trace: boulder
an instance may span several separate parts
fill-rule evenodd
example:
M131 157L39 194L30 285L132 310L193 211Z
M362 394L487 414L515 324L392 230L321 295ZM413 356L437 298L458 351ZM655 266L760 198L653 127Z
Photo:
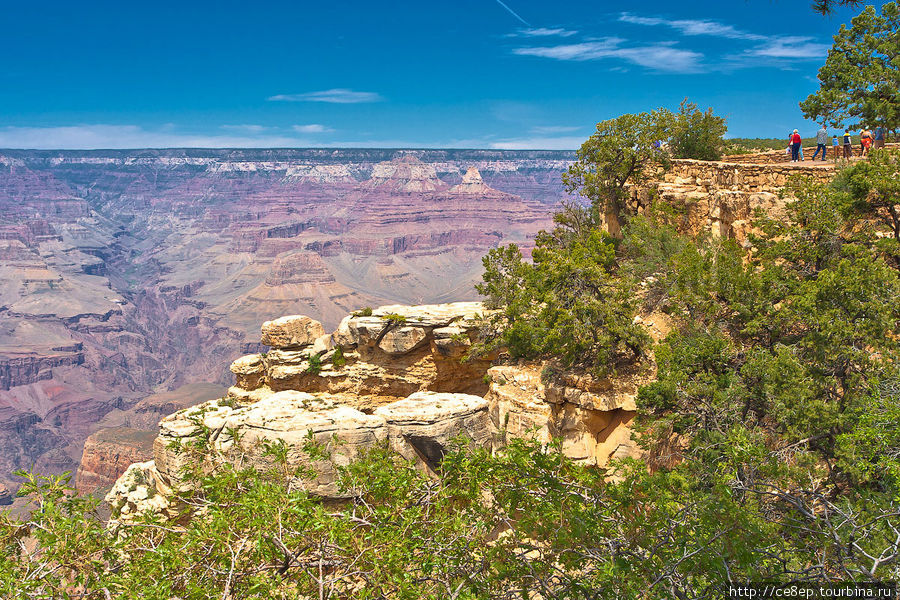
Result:
M160 434L154 447L156 466L164 482L171 487L185 488L181 481L181 469L196 460L186 452L176 452L173 448L199 444L210 446L205 455L212 462L207 466L214 469L216 461L228 460L229 456L241 455L244 465L265 469L275 466L273 458L265 453L266 445L284 443L287 448L287 464L292 470L303 466L313 477L297 482L312 494L328 498L343 497L336 483L335 465L346 465L363 451L386 439L387 429L383 418L365 414L348 406L335 404L331 401L298 391L280 391L250 405L233 407L215 401L167 417L160 424ZM311 442L318 444L330 457L330 461L313 458L304 448ZM232 434L237 434L237 445Z
M12 504L14 496L10 490L4 485L0 482L0 506L4 506Z
M301 347L313 344L315 340L326 333L321 323L306 316L297 315L283 317L263 323L261 330L261 344L275 348L292 348Z
M311 352L314 354L323 354L332 349L334 345L332 339L332 335L326 334L316 339L311 348Z
M421 327L402 326L393 328L388 330L378 343L378 347L383 351L389 354L397 355L406 354L423 345L427 337L427 331Z
M450 448L452 441L459 436L467 437L474 446L485 448L491 447L492 429L488 411L488 403L483 397L456 393L438 393L425 391L412 394L408 398L385 405L375 410L374 416L384 418L392 447L402 456L411 460L420 460L432 470L437 469L443 457Z
M260 354L253 354L241 357L234 361L230 366L230 370L235 376L236 381L235 385L246 390L251 390L255 389L261 385L265 375L266 367Z
M169 516L175 516L173 512L169 511L171 504L169 500L171 491L160 478L153 461L147 461L132 464L118 479L105 497L105 501L110 505L112 522L120 521L127 522L143 514L150 513L169 513Z

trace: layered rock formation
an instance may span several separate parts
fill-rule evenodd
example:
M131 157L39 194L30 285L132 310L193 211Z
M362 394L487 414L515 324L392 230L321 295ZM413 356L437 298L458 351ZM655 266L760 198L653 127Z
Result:
M0 325L0 482L14 485L8 474L20 466L55 472L75 469L85 440L99 425L155 428L156 414L138 412L137 402L149 394L180 389L195 382L229 383L228 364L241 354L264 350L255 334L260 321L288 314L307 314L333 328L351 309L395 302L416 303L475 298L471 283L479 277L481 256L490 248L509 241L525 244L541 228L549 225L553 207L564 196L559 179L572 154L555 152L339 150L291 150L0 151ZM469 167L485 176L478 188L469 185Z
M493 365L489 359L461 361L475 336L479 318L485 311L481 303L461 303L419 306L390 305L346 317L332 334L319 336L319 325L305 316L285 317L263 324L262 337L273 345L267 353L243 356L231 365L236 382L223 397L164 417L153 445L153 461L132 465L106 496L116 514L125 518L145 510L170 510L174 515L178 508L170 505L174 490L186 488L185 468L214 469L225 461L264 469L276 466L272 447L282 447L288 473L302 467L310 473L296 483L319 497L338 499L353 493L339 488L335 466L346 465L365 451L383 443L426 470L439 469L442 458L457 438L481 448L500 448L512 437L534 437L544 442L560 436L566 455L591 464L606 465L611 459L638 454L629 425L635 414L634 396L647 373L602 381L570 374L542 383L539 365Z
M673 161L673 167L662 179L644 186L633 188L631 201L633 208L639 212L655 198L676 210L680 221L674 224L681 230L693 234L705 231L717 237L732 238L742 242L746 241L754 211L760 209L775 218L781 214L786 200L779 197L779 192L793 176L808 177L822 182L829 181L834 175L835 164L831 163L801 163L784 165L748 162L715 162L683 159Z
M472 284L480 277L482 255L496 245L515 242L528 254L536 231L551 226L550 215L564 195L560 175L574 156L558 152L323 150L152 150L74 152L0 151L0 321L0 482L14 487L8 473L22 465L46 472L74 470L82 454L84 440L101 426L152 427L163 413L138 404L147 395L185 389L196 382L230 383L229 364L241 354L260 354L267 349L255 333L261 321L303 313L334 329L348 312L368 305L476 300ZM462 352L435 328L400 328L371 347L350 351L360 355L360 374L342 378L310 377L305 350L274 350L236 376L265 384L239 394L288 391L315 384L312 394L339 384L348 397L385 375L382 395L394 402L422 389L456 392L449 363L418 364L410 358L427 347ZM655 189L666 201L683 209L683 228L744 240L753 209L781 210L777 190L787 174L806 173L826 178L828 166L677 162L674 169ZM185 393L171 402L171 411L215 396ZM400 383L415 370L435 379L423 387ZM646 203L650 191L634 190L634 203ZM408 354L389 353L410 344L419 344ZM483 394L476 377L471 393Z
M76 476L75 483L79 492L87 494L102 488L109 487L132 463L145 461L152 451L155 432L124 427L102 429L88 437L84 444L83 455Z

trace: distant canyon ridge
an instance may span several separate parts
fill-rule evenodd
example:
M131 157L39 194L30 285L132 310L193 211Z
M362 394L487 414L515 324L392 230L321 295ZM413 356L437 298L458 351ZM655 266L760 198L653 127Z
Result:
M491 248L514 241L528 253L538 230L550 227L552 214L566 196L560 176L575 157L569 152L546 151L319 149L297 150L182 150L116 151L0 151L0 491L15 484L9 473L20 466L50 473L76 469L86 437L103 426L154 430L157 419L179 408L218 396L231 379L227 365L241 354L259 351L259 323L288 314L305 314L322 321L331 330L348 311L387 303L421 304L477 299L473 285L480 277L482 256Z

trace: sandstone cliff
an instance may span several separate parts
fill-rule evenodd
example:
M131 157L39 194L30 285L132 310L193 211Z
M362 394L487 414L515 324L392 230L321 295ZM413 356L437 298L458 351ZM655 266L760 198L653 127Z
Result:
M83 455L76 475L75 484L80 493L90 493L100 488L108 487L113 482L133 463L145 460L152 451L153 441L156 437L154 432L123 427L103 429L89 436L84 444Z
M807 177L820 181L829 181L834 175L835 164L829 162L796 164L779 164L747 162L717 162L681 159L673 161L673 167L661 180L633 188L630 201L633 210L640 212L649 206L653 198L674 209L677 216L674 224L682 231L693 234L705 232L717 237L737 239L740 243L746 241L754 211L760 210L773 217L779 217L787 200L778 195L791 176Z
M500 449L511 437L562 438L564 452L575 459L604 466L610 459L638 454L629 425L635 414L634 398L638 386L650 373L640 370L609 381L573 374L542 382L540 365L515 364L493 365L493 357L461 362L477 333L478 319L486 311L480 302L416 306L390 305L344 317L336 331L326 335L318 322L298 314L263 323L261 341L270 348L269 352L244 356L230 366L236 381L224 397L174 413L162 420L153 447L153 461L134 464L121 477L107 497L115 513L127 518L137 510L171 510L172 490L184 488L183 469L199 465L209 470L226 461L264 468L275 464L265 448L284 443L289 468L310 468L315 476L297 483L316 495L328 498L344 497L336 482L335 466L344 464L378 444L387 444L400 455L417 462L423 470L437 469L451 442L461 436L477 447ZM308 453L308 443L318 443L331 459L326 460ZM199 456L185 449L204 448Z

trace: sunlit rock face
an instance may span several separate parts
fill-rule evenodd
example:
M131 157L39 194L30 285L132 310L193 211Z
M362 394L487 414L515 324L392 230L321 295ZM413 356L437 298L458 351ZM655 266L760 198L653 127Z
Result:
M349 312L370 305L476 300L472 285L480 276L482 255L497 245L516 241L528 253L537 230L551 226L550 215L564 195L560 177L573 155L563 152L327 150L292 150L0 151L0 386L0 481L15 489L10 473L19 466L59 472L76 468L88 436L100 427L153 428L162 414L139 410L137 403L150 394L187 390L166 401L176 408L215 397L219 392L197 393L190 386L202 382L225 386L232 381L228 366L239 355L265 350L258 336L259 323L286 315L309 315L330 330Z
M426 472L437 472L445 455L459 442L498 452L513 438L533 438L544 444L559 437L564 454L583 463L604 466L612 460L642 454L631 434L637 388L652 375L652 366L606 380L569 371L543 382L541 364L492 364L501 358L496 354L463 360L489 312L481 302L461 302L435 305L391 305L347 315L333 333L317 336L322 325L304 315L287 316L263 323L260 334L271 346L268 352L242 356L231 364L235 383L224 396L174 413L161 420L153 448L153 460L130 466L106 496L116 518L127 520L146 511L178 513L173 490L189 491L195 483L184 475L189 468L209 473L231 462L264 470L277 467L270 448L282 447L282 468L307 474L292 482L316 496L333 500L351 497L355 492L339 485L337 470L375 447L386 446ZM647 327L654 338L663 335L657 319L648 318Z

